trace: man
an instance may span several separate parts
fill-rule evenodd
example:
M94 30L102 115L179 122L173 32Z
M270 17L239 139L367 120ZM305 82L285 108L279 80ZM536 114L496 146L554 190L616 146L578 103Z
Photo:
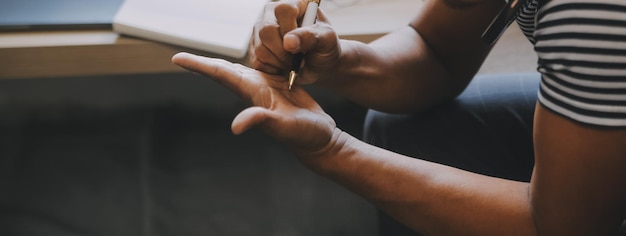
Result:
M252 69L217 59L205 58L183 53L174 56L173 63L215 79L253 105L234 118L232 129L236 135L257 126L292 150L296 157L310 169L339 183L366 198L387 214L415 231L428 235L615 235L626 216L626 81L626 25L625 2L618 0L576 0L528 1L519 9L518 22L538 51L539 61L538 68L542 75L537 106L533 98L528 105L515 105L528 102L528 91L535 94L534 88L512 95L511 103L458 94L478 87L469 84L492 46L481 39L482 34L506 3L499 0L428 0L409 25L368 44L339 39L322 11L318 12L317 23L309 27L296 28L304 12L306 1L271 2L255 29L255 38L251 45ZM331 89L372 110L368 116L367 139L382 148L362 142L337 128L334 122L300 86L288 91L285 73L289 68L293 53L305 52L304 63L297 81L300 85L313 83ZM516 137L510 143L525 142L519 150L530 149L522 153L514 153L515 161L504 161L498 156L482 156L482 151L456 162L455 153L445 149L467 148L474 149L492 148L473 145L472 139L493 130L496 138ZM406 140L426 140L436 133L436 127L423 134L424 126L442 127L448 134L477 132L467 137L469 145L458 142L447 144ZM491 113L492 102L495 111L521 109L510 113L521 124L532 124L532 130L522 128L517 131L532 133L528 137L495 129L509 126ZM481 124L482 129L463 125L463 119L446 119L458 114L469 114ZM521 173L510 176L492 174L503 165ZM520 86L504 83L495 87L503 93L520 90ZM473 161L496 165L489 168L475 167ZM404 133L396 137L394 131L405 125L409 125ZM486 112L463 111L476 107L477 102ZM522 163L521 170L515 170L514 163Z

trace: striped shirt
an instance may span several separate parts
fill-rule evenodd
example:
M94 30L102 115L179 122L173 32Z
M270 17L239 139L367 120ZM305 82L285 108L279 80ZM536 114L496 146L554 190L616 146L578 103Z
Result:
M586 124L603 126L626 127L626 0L529 0L517 15L517 24L533 45L538 56L538 70L542 76L539 94L539 102L545 107L561 115Z

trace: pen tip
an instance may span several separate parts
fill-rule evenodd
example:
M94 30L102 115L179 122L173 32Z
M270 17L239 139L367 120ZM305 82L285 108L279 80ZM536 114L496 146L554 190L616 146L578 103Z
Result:
M297 76L297 73L294 71L290 71L289 76L289 82L288 80L289 85L288 89L291 90Z

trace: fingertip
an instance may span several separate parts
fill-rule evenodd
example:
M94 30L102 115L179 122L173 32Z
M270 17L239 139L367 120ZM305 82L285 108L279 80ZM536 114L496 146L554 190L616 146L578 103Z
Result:
M180 58L188 57L188 56L192 54L185 52L179 52L172 56L173 59Z
M239 135L245 132L248 128L243 126L241 123L239 116L241 116L241 114L240 114L232 121L231 126L231 132L236 135Z
M283 45L284 49L290 52L294 53L299 51L300 49L301 42L299 37L293 34L286 34L283 39Z
M173 55L171 59L172 63L177 64L179 64L185 60L191 58L189 57L193 56L192 54L185 52L179 52L174 55Z
M259 124L264 122L268 115L265 113L265 109L258 107L251 107L244 110L237 115L233 120L231 124L231 130L233 134L238 135L243 133L252 127Z
M302 1L293 1L289 2L281 2L281 4L277 4L274 10L275 17L278 18L294 19L298 16L299 12L299 5Z
M244 129L238 126L235 126L234 124L232 125L231 126L231 132L235 135L239 135L245 132L248 129Z

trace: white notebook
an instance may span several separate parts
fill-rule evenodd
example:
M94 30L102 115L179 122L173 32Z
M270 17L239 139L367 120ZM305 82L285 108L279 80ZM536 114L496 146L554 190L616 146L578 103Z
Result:
M190 48L201 50L239 59L245 57L254 24L260 16L265 5L270 0L126 0L122 5L113 20L113 30L119 33Z

